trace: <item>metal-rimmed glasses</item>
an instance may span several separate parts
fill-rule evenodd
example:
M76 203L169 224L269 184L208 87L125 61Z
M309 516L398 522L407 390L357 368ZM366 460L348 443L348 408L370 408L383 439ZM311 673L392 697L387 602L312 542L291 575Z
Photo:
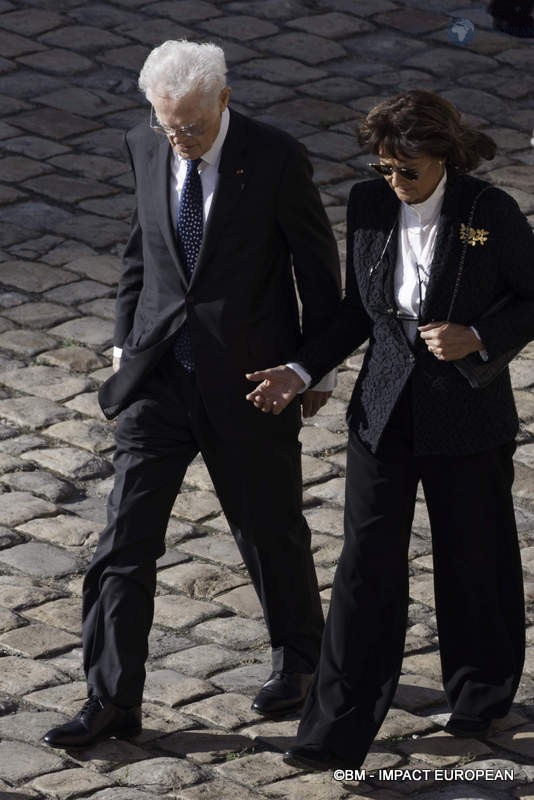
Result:
M171 128L160 123L152 106L151 105L149 127L158 134L173 138L183 137L188 138L193 138L201 136L206 133L207 128L203 126L192 124L176 128Z
M368 167L372 169L382 176L385 177L390 177L396 172L400 177L412 182L418 180L422 172L408 167L395 167L391 165L379 163L368 163Z

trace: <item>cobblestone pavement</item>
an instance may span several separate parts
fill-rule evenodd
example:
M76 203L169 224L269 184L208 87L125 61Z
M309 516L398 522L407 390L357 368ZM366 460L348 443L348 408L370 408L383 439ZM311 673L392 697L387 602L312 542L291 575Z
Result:
M461 0L217 0L93 0L0 0L0 133L1 145L0 353L0 799L92 797L99 800L304 798L396 800L403 798L534 798L533 627L528 628L527 666L514 709L487 742L456 740L442 731L448 713L441 685L432 592L431 546L424 502L418 501L411 547L411 606L403 674L394 705L367 760L367 779L360 782L295 771L278 754L296 730L296 721L267 722L250 712L250 699L269 672L269 655L260 611L202 462L192 464L169 524L167 553L161 560L146 694L144 734L132 743L110 741L80 752L51 751L39 742L43 732L78 709L85 696L80 663L80 582L105 515L105 498L111 484L112 424L105 422L97 406L96 389L110 372L114 288L131 207L130 180L121 153L121 132L148 113L136 86L136 74L150 47L167 38L192 37L220 41L228 54L236 108L293 132L310 150L327 209L343 250L344 206L351 183L366 176L364 156L355 141L354 125L377 99L414 86L440 90L495 137L500 147L497 159L484 169L490 180L512 193L534 224L534 150L528 145L534 120L534 44L491 32L484 3L461 6ZM344 410L362 357L358 352L343 366L334 399L303 431L306 515L313 531L313 546L325 608L341 540L345 445ZM511 366L521 420L515 493L530 611L534 594L534 348L531 344ZM449 781L435 769L514 769L514 779L485 780L468 772ZM388 780L379 768L422 769L418 780ZM461 44L451 22L466 17L474 26Z

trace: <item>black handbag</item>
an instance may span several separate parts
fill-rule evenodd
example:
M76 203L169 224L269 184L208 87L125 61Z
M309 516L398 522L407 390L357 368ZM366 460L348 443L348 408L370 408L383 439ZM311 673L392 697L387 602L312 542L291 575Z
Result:
M490 384L507 366L512 359L518 354L524 345L512 348L484 362L478 353L472 353L463 358L452 362L457 369L468 381L471 387L475 389L483 388ZM493 304L481 315L481 319L489 317L497 313L513 299L513 293L508 293Z
M526 342L492 358L485 362L478 353L471 353L465 357L451 362L456 368L467 380L472 388L479 389L487 386L505 369L510 362L526 344ZM474 201L466 228L466 234L455 285L446 321L449 321L458 292L463 271L468 245L468 235L471 228L476 206L481 195L491 187L487 186L479 192ZM512 291L497 300L481 315L481 319L492 316L508 305L514 296Z

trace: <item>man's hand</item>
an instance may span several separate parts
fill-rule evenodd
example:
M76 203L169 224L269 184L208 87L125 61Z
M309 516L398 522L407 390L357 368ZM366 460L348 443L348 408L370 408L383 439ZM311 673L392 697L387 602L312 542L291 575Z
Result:
M253 403L255 407L265 413L280 414L295 397L305 384L295 371L283 364L277 367L246 374L246 378L251 381L260 382L258 386L246 396L246 399Z
M303 417L308 418L314 416L328 401L332 394L332 391L318 391L310 389L303 393L302 398L302 409Z
M114 373L118 372L120 368L121 358L120 356L113 356L112 363L112 368Z
M451 322L434 322L418 328L421 337L427 346L429 351L437 358L444 361L451 361L463 358L472 352L481 351L485 349L483 344L469 327Z

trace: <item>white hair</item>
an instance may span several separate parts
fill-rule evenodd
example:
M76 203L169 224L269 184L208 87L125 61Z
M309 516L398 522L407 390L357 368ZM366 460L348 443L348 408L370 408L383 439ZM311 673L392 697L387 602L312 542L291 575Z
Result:
M209 97L219 94L225 86L227 69L223 49L212 43L199 44L183 40L168 40L150 52L141 70L139 77L139 87L150 102L152 95L168 96L178 100L196 90Z

